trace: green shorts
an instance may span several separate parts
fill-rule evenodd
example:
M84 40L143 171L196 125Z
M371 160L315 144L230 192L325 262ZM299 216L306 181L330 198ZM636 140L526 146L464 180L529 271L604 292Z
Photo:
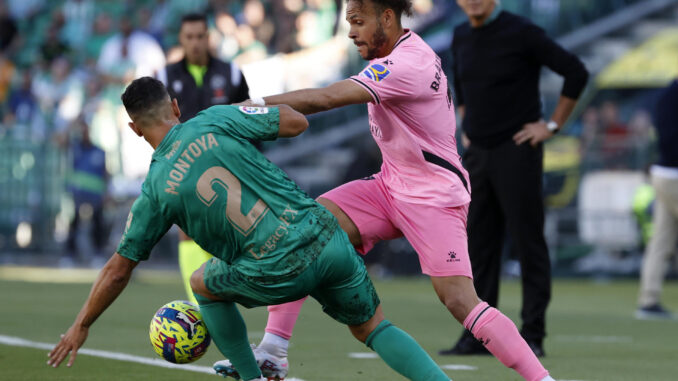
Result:
M240 273L236 266L232 266L217 258L212 258L207 262L204 272L204 282L211 293L225 300L236 302L248 308L280 304L297 300L310 295L322 305L324 312L343 324L352 325L362 324L371 318L380 302L361 257L357 255L346 234L338 228L319 256L297 277L272 284L264 284L254 281Z

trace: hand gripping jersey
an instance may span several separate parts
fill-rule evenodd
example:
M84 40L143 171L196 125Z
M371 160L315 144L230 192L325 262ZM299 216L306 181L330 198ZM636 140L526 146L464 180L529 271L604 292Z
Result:
M283 171L270 162L250 144L248 140L272 140L277 137L279 125L278 109L261 107L213 106L186 122L173 127L156 149L141 194L132 207L124 234L117 253L136 261L148 259L151 249L172 225L176 224L198 243L203 249L229 264L237 267L244 276L263 282L276 282L299 274L317 257L338 226L333 216L297 187Z
M387 187L395 198L408 202L444 207L460 206L470 202L470 187L467 173L461 165L461 160L457 152L455 135L456 127L454 109L446 77L442 69L440 59L426 43L415 33L407 30L399 40L390 55L372 60L360 74L350 78L371 93L373 100L368 106L370 130L382 153L383 159L381 174Z

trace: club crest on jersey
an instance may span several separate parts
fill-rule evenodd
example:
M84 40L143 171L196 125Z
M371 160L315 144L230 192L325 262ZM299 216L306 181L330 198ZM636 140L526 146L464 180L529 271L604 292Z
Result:
M374 81L377 82L383 81L385 79L389 76L391 72L384 66L380 64L373 64L363 71L361 75Z
M268 114L269 110L267 107L260 107L244 106L240 106L239 109L242 113L253 115L256 114Z

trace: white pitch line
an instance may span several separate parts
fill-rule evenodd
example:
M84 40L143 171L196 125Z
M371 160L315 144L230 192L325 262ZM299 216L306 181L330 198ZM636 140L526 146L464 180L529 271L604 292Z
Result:
M557 341L566 342L576 342L599 343L632 343L634 339L630 336L608 336L590 335L592 336L584 335L556 335L555 338Z
M82 348L77 352L80 354L109 359L131 362L160 367L173 369L177 369L202 373L215 374L215 372L211 367L183 364L184 365L175 364L156 358L148 358L122 353ZM36 342L16 337L0 335L0 344L12 346L24 347L47 350L52 350L56 344ZM287 381L303 381L305 380L294 378L286 378Z
M478 370L478 367L468 365L460 364L449 364L447 365L443 365L439 366L443 369L450 370L462 370L473 371Z
M77 353L96 357L138 363L166 368L187 370L197 372L215 374L215 372L211 367L191 365L186 364L182 365L172 363L159 359L141 357L123 353L105 351L85 348L81 348ZM12 346L27 347L48 350L52 350L56 344L35 342L21 338L8 336L0 335L0 343Z
M375 359L379 358L378 354L373 352L351 352L347 354L349 358L362 359Z

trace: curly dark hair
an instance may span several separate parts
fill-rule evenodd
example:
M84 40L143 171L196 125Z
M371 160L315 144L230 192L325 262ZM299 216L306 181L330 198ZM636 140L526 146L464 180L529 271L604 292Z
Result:
M379 14L388 9L393 10L399 22L403 13L407 16L411 16L413 11L412 0L367 0L372 3L374 7L378 14ZM353 1L364 2L365 0L355 0ZM347 0L347 2L350 1L352 0Z

